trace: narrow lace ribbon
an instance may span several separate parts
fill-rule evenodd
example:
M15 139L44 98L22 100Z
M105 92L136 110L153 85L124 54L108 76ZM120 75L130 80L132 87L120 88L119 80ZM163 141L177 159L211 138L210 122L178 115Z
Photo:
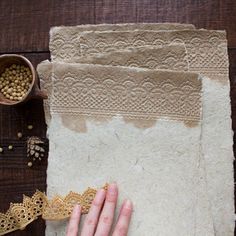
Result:
M75 205L78 204L82 207L82 214L87 214L90 208L92 202L96 194L97 190L92 188L89 188L81 194L70 191L66 197L56 196L52 199L48 199L46 195L42 191L37 190L31 198L23 194L23 199L22 203L11 203L9 208L6 213L0 213L0 235L4 235L11 232L18 230L23 230L27 225L36 220L40 216L45 220L60 220L64 219L69 218ZM107 183L103 188L107 191Z

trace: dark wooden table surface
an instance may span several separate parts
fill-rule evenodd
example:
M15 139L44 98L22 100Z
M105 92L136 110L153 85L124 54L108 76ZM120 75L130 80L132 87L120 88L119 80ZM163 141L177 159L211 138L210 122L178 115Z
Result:
M236 129L236 0L125 0L42 0L38 1L34 0L0 0L0 54L9 53L17 53L22 54L32 61L35 67L41 61L50 58L48 46L49 36L49 30L51 26L68 25L110 23L135 22L169 22L192 23L198 28L215 29L227 29L228 39L230 70L232 115L232 125L234 132ZM44 191L46 190L46 176L47 158L31 169L27 167L27 162L25 144L25 137L35 135L42 137L46 137L46 128L43 109L41 101L31 101L24 105L17 107L8 107L0 106L0 146L6 147L12 143L14 147L14 151L5 151L4 155L0 155L0 211L3 212L7 210L10 202L22 202L22 194L27 194L31 196L37 189ZM44 235L45 225L41 219L29 225L24 231L14 232L8 235L40 236ZM17 138L17 132L21 131L25 136L20 142ZM27 128L27 124L32 124L34 128L30 132Z

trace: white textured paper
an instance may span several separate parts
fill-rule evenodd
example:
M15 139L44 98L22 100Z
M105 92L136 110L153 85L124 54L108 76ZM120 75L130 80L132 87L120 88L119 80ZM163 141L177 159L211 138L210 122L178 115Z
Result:
M119 117L114 117L105 122L93 121L93 116L98 114L95 108L95 114L91 113L91 119L85 120L86 128L84 132L75 131L78 124L76 118L76 111L82 109L74 107L76 103L72 101L70 110L66 113L68 97L74 96L69 91L67 99L60 91L54 91L56 99L65 98L52 103L52 118L50 123L49 134L50 146L47 178L49 198L58 193L65 196L70 190L80 192L89 186L101 186L108 181L116 181L120 187L120 199L129 198L134 202L135 210L129 235L139 236L152 235L172 235L177 234L185 236L194 235L214 235L212 221L206 193L204 178L201 172L201 152L200 147L201 123L190 127L182 121L174 121L171 117L161 118L149 128L138 128L132 123L126 121ZM66 77L55 77L54 81L57 89L59 85L58 79L72 83L76 81L82 84L81 80L87 79L78 73L75 81L76 65L58 64L54 71L64 70ZM95 69L99 70L99 66L80 65L81 71L87 71L90 78L94 78L92 74L98 74L102 78L106 78L105 74L112 76L118 74L122 75L122 68L116 68L109 67L107 72L96 73ZM65 234L65 225L47 222L46 234L50 236L56 232L59 236ZM123 74L138 84L133 75L141 70L124 68ZM162 76L166 74L167 78L177 78L180 74L172 72L160 72ZM179 110L177 101L173 100L177 115ZM187 73L183 73L183 82L187 84ZM185 107L192 96L196 98L193 93L187 100L185 105L178 104ZM151 81L155 76L150 73L147 78ZM71 120L71 111L75 111L75 117ZM164 86L158 89L168 88L168 83ZM91 91L97 86L92 85ZM165 105L164 109L169 110ZM169 80L171 84L174 80ZM87 100L89 105L91 100ZM66 120L71 122L66 124Z
M191 60L193 60L195 64L191 69L197 71L202 72L208 76L203 79L203 88L204 92L203 101L203 130L202 139L203 143L202 147L205 160L202 166L202 170L206 169L208 192L211 202L211 214L214 220L214 224L215 234L220 236L227 235L233 235L234 221L234 212L233 207L234 203L233 192L233 172L232 163L233 159L232 148L232 134L231 127L230 110L229 87L227 69L228 65L225 55L217 58L213 48L201 51L201 53L210 52L211 59L207 60L204 68L204 62L191 55ZM212 69L212 73L205 73L204 69L211 69L210 64L213 63L215 67ZM226 63L224 66L225 71L222 75L222 61L224 65L224 60ZM200 66L195 67L198 61ZM223 44L223 49L227 50ZM219 65L219 59L222 59ZM217 73L217 65L219 69ZM218 47L221 48L222 44ZM205 235L200 233L199 235Z

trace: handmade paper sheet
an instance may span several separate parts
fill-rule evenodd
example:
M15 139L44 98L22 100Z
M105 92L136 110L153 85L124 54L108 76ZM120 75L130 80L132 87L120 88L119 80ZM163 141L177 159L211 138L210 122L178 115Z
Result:
M209 198L211 202L211 210L214 221L214 226L216 235L233 235L234 221L233 192L233 173L232 162L233 158L232 149L232 137L230 113L229 87L228 74L228 63L226 41L224 32L199 30L201 31L192 31L169 32L171 37L167 36L166 39L171 39L171 43L175 42L186 43L187 45L188 58L190 66L190 70L202 73L207 76L203 80L203 88L204 92L203 101L203 133L202 137L203 147L203 152L206 165L203 165L203 169L206 169ZM155 32L157 43L144 42L144 44L136 43L128 47L124 47L125 49L140 46L148 45L152 47L166 42L165 37ZM98 57L105 57L101 54L96 56L96 62ZM68 52L67 56L72 56L73 60L77 60ZM121 37L126 32L120 32ZM167 32L160 32L166 36ZM121 60L112 64L119 64ZM135 32L139 35L144 32ZM89 58L88 53L86 53L86 58ZM75 47L73 39L72 47ZM80 48L79 42L76 48ZM99 59L101 64L105 63ZM104 32L108 35L111 32ZM122 48L120 46L114 50ZM103 52L103 47L99 53ZM223 141L221 137L225 137ZM112 32L114 35L116 32Z
M58 192L64 194L70 190L75 190L79 191L86 186L100 185L105 182L116 180L121 187L120 192L120 198L128 197L134 200L136 209L129 235L159 235L172 235L176 233L183 235L197 235L198 228L196 224L197 211L196 207L199 194L199 177L201 118L201 83L197 74L130 69L115 67L54 63L53 92L51 103L52 119L50 123L49 133L50 145L48 173L48 195L53 195ZM47 235L51 235L55 232L59 235L64 235L65 226L57 226L47 223ZM208 228L201 229L207 235L213 235L213 230L208 223Z
M80 41L81 54L87 56L90 54L110 52L122 49L129 49L139 46L152 46L169 44L175 42L185 43L189 62L189 70L203 74L203 110L202 143L202 151L204 156L206 168L206 178L208 186L208 193L211 204L212 215L214 222L214 226L216 235L233 235L234 229L234 191L233 168L233 151L232 147L233 143L231 123L231 115L229 91L230 91L228 73L228 66L227 45L226 36L224 31L192 30L187 30L183 31L168 31L158 32L148 31L107 32L96 32L82 33Z
M73 61L81 56L80 54L79 41L80 33L86 31L105 31L109 30L114 31L118 31L131 30L129 31L138 30L152 30L156 31L161 30L178 30L195 29L194 25L190 24L168 23L129 23L125 24L109 24L87 25L82 25L67 27L68 26L52 27L50 31L50 41L49 46L51 54L51 59L54 61Z

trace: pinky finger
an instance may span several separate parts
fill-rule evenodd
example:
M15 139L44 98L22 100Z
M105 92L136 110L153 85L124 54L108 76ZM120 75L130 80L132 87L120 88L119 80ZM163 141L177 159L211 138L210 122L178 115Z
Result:
M81 214L81 207L79 205L75 205L75 206L71 215L68 226L66 236L77 236L78 232L79 223Z
M130 200L125 200L121 208L118 220L113 233L112 236L127 236L128 232L128 230L130 222L133 209L133 206Z

